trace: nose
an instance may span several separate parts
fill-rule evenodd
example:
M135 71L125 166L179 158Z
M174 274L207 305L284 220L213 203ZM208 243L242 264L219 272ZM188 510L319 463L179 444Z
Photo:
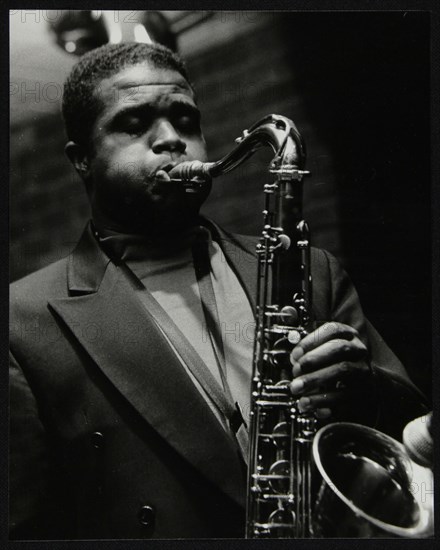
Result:
M186 149L186 143L182 139L170 121L165 119L157 121L153 130L152 145L151 147L154 153L159 154L165 152L175 152L184 153Z

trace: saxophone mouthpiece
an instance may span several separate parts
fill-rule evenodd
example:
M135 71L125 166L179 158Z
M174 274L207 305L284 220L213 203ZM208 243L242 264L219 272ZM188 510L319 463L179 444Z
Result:
M169 173L172 182L182 183L187 193L198 193L205 185L205 184L211 181L210 169L214 163L203 162L197 160L193 161L185 161L172 168Z

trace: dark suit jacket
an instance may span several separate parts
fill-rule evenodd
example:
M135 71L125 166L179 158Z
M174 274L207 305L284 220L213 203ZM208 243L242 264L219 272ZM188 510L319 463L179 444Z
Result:
M10 515L11 539L140 538L187 538L242 537L244 530L245 473L236 445L219 424L157 329L117 264L108 258L87 228L75 250L70 256L11 285L10 450ZM372 367L376 375L377 393L371 397L369 409L361 412L366 421L397 437L406 421L425 412L422 396L409 380L403 367L364 317L355 291L348 278L331 255L315 248L312 252L312 269L314 280L314 310L318 319L340 321L356 327L369 348ZM217 227L219 243L253 303L256 275L255 238L230 235Z

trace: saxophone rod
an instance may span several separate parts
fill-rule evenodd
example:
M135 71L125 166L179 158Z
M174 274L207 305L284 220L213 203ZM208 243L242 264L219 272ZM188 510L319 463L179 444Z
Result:
M243 159L237 159L224 165L222 160L215 162L185 161L172 168L169 173L170 182L182 184L187 193L195 193L202 189L213 178L230 171L243 162ZM300 181L304 175L308 175L309 171L299 170L295 165L278 169L271 169L271 173L277 174L284 179L295 179Z
M279 115L272 114L264 117L243 133L240 137L235 140L236 146L222 158L215 162L203 162L199 160L185 161L172 168L168 173L170 180L183 185L187 192L196 192L202 188L214 178L232 171L248 159L259 149L267 146L271 148L274 154L269 171L281 180L301 180L308 172L303 170L305 155L305 149L301 137L292 121Z

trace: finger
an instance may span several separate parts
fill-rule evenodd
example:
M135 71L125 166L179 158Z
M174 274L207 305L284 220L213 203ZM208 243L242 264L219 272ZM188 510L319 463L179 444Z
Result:
M326 408L331 409L334 405L339 403L344 400L344 396L342 392L329 392L325 393L317 394L311 396L301 397L298 401L298 408L300 412L305 412L312 411L316 410L320 408Z
M328 408L321 408L316 410L315 415L317 418L322 420L330 418L333 414L332 410Z
M319 346L324 343L334 339L341 339L350 340L356 336L358 336L356 329L344 324L336 322L328 322L330 323L325 323L303 338L294 348L291 355L292 359L297 360L303 355L309 351Z
M350 340L342 339L336 339L329 341L306 353L297 360L292 360L293 371L293 375L296 376L314 371L342 361L357 361L366 357L367 352L367 348L357 336Z
M300 376L296 378L289 384L290 390L293 395L303 395L315 391L320 388L326 383L334 382L338 381L341 375L339 365L332 365L332 366L324 368L316 372Z
M345 381L357 375L363 375L369 371L367 364L363 362L354 363L347 361L346 361L320 369L311 373L302 375L296 378L289 384L290 390L293 395L303 395L315 391L320 388L327 387L334 387L337 382L341 381Z

